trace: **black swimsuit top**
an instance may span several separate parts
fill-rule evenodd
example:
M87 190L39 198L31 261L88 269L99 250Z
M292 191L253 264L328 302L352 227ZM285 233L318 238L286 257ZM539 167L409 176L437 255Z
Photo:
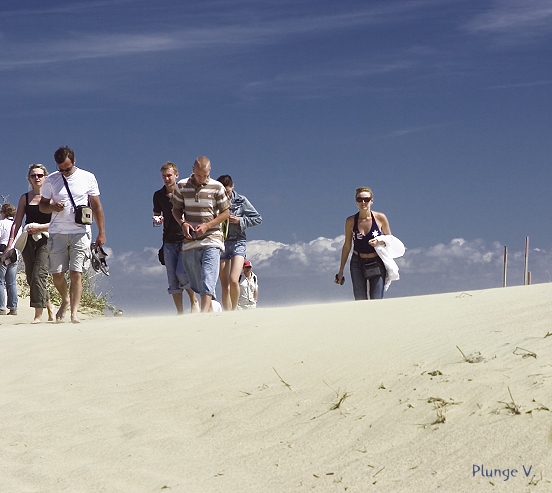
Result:
M39 211L39 205L29 205L28 193L25 194L26 199L25 214L26 217L25 224L35 223L42 224L48 224L51 220L51 213L44 213Z
M382 234L380 230L374 217L373 213L371 213L372 221L371 228L369 232L365 235L359 232L358 226L359 212L354 217L353 235L354 249L355 252L365 254L376 253L375 249L368 242L372 239Z

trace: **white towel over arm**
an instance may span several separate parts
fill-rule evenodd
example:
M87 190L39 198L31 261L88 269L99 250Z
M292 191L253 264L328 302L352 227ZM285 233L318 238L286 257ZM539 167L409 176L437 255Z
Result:
M380 241L385 242L385 245L378 244L374 247L385 266L387 273L385 283L385 288L386 292L392 281L400 279L399 274L399 269L394 259L403 256L405 252L405 248L403 243L399 239L392 235L381 235L376 237Z

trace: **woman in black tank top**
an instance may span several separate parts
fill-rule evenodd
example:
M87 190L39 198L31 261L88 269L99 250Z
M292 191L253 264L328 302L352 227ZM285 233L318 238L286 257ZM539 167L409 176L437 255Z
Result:
M20 197L14 222L7 247L6 253L14 247L16 238L25 216L25 224L34 226L26 226L27 240L22 253L25 265L26 278L30 288L30 306L35 309L33 324L42 322L43 309L47 308L49 321L53 321L53 308L51 304L47 287L48 273L48 263L47 236L40 233L47 233L51 215L39 211L40 191L45 178L49 174L43 164L32 164L29 168L27 178L32 189Z
M344 280L343 272L350 253L353 248L350 265L350 271L355 300L379 299L383 298L386 275L385 266L373 247L384 242L377 237L383 235L391 235L390 225L384 213L370 210L373 202L373 194L371 189L366 187L356 188L355 197L358 210L357 214L347 217L345 225L345 238L342 251L339 271L335 278L334 283L343 284Z

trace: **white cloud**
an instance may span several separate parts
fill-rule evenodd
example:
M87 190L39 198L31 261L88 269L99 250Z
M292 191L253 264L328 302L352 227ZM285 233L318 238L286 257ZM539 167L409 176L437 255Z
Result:
M343 241L343 235L333 239L320 237L307 243L285 244L271 241L257 240L248 242L248 257L253 263L256 268L265 270L276 276L288 276L297 277L309 272L329 272L336 269L336 265L339 261L340 251Z
M248 243L248 256L258 267L272 271L276 274L283 271L285 264L285 275L302 276L306 272L314 270L325 272L336 271L339 265L344 236L342 235L332 239L321 237L306 243L287 244L261 240L252 241ZM480 266L488 264L494 267L502 260L502 245L495 243L489 246L481 240L467 241L461 238L451 240L449 244L439 244L426 248L407 249L405 256L397 261L405 273L428 273L445 270L454 266L468 269L475 265Z
M447 243L441 243L428 247L407 248L405 255L397 260L403 276L438 273L445 275L453 273L463 272L483 275L488 272L502 272L504 247L498 242L488 243L480 239L470 240L456 238ZM344 236L340 235L334 238L319 237L307 243L301 242L290 244L268 240L252 240L247 243L248 258L254 265L256 270L272 276L301 277L312 272L327 273L338 270ZM118 269L127 274L142 276L159 275L164 272L164 267L160 265L157 259L157 248L146 247L140 252L131 251L119 253L106 249L110 263L117 263ZM552 269L552 251L541 248L533 248L530 254L530 260L539 270ZM516 268L522 267L524 251L510 251L508 255L510 264L519 264Z
M5 10L0 13L0 17L31 16L41 16L53 14L76 13L82 13L85 11L92 11L101 8L113 8L119 5L128 4L133 2L136 0L99 0L97 1L89 1L69 2L63 5L44 5L40 8L29 8L25 7L13 10Z
M540 80L538 81L525 82L519 83L505 84L495 85L489 86L489 89L505 89L529 87L536 87L550 85L552 84L552 80Z
M513 42L520 40L532 38L541 35L550 33L551 29L552 13L552 0L495 0L489 10L476 16L465 26L467 30L476 33L496 34L514 36L509 39Z
M65 30L63 41L13 43L6 36L0 60L0 69L12 69L63 62L100 58L110 58L156 52L179 51L202 53L206 49L222 50L249 49L253 46L289 42L290 37L311 35L387 22L398 23L403 15L435 3L431 1L405 1L389 3L384 2L337 14L318 14L311 9L303 12L300 5L283 9L274 4L272 9L255 10L249 16L246 10L237 9L242 15L230 15L221 4L209 12L209 23L205 24L205 11L192 12L176 8L166 10L174 24L182 25L178 20L184 17L189 28L164 29L163 33L145 31L141 25L139 29L127 28L127 32L81 32L69 29ZM82 8L93 9L112 6L110 1L104 2L87 2L80 6L76 3L50 9L10 11L2 14L13 16L41 15L71 13ZM132 26L130 18L127 25Z
M290 244L268 240L248 241L248 258L252 261L255 273L259 276L263 305L287 305L305 302L322 302L352 299L350 282L346 280L346 285L336 287L332 281L339 265L344 235L333 238L319 237L307 243L302 242ZM393 283L386 296L393 297L484 289L502 286L503 264L503 246L497 242L489 243L479 239L471 240L456 238L447 243L442 243L431 246L407 249L405 256L396 260L400 268L401 279ZM118 253L107 250L111 276L107 279L111 282L112 303L123 308L133 304L135 310L142 311L152 306L172 308L166 293L166 276L164 267L159 264L157 257L157 248L145 248L139 252L130 251ZM552 282L552 250L538 247L531 250L529 258L529 269L532 273L533 283ZM510 251L508 257L508 285L521 285L523 279L524 251Z
M341 95L345 89L345 84L351 80L365 80L377 75L392 73L403 72L413 69L419 64L414 60L398 60L378 63L355 60L355 68L350 67L351 63L348 61L339 66L332 62L332 68L322 68L314 66L308 66L303 70L298 72L280 73L272 78L247 82L241 90L241 96L247 98L266 93L278 94L291 92L302 98L311 99L322 97L337 90ZM379 85L372 87L364 84L356 91L364 91L371 90L386 91L390 88Z
M107 261L111 269L116 265L115 269L124 275L128 275L137 279L148 278L152 276L157 276L164 275L164 267L158 261L157 257L158 249L150 247L146 247L140 252L130 251L119 253L114 253L112 249L106 248L105 250L108 255Z

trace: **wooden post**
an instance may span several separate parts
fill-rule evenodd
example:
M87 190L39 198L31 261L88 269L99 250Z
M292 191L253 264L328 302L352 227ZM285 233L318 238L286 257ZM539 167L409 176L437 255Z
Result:
M507 246L504 246L504 257L503 276L503 287L506 287L507 285Z
M527 236L525 240L525 252L524 273L524 285L528 285L528 261L529 241L529 237Z

